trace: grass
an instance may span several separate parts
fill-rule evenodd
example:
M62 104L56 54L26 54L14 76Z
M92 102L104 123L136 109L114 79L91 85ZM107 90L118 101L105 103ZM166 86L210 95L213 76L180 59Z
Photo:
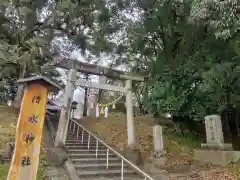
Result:
M17 122L17 118L16 114L15 114L6 107L4 106L0 106L0 149L4 148L5 144L15 137L15 131L16 133L15 127ZM45 167L47 163L47 159L46 154L44 151L43 146L41 149L40 159L40 163L38 171L37 180L43 180L44 178L44 167ZM10 164L3 164L5 165L0 165L0 180L6 180L9 169Z
M114 146L121 151L127 146L127 138L126 121L125 116L113 114L109 114L109 119L102 119L98 120L94 119L88 119L83 122L86 127L103 138L110 144ZM166 151L169 161L178 161L179 154L184 155L190 160L192 160L193 149L201 144L200 140L197 139L189 135L185 137L180 136L165 128L164 129L164 147ZM136 127L137 145L141 151L143 156L144 160L147 160L151 155L153 151L153 143L152 124L147 122L152 120L151 119L145 120L141 118L135 118ZM149 118L151 117L146 117Z
M0 165L0 180L6 180L7 178L8 171L9 169L9 165Z

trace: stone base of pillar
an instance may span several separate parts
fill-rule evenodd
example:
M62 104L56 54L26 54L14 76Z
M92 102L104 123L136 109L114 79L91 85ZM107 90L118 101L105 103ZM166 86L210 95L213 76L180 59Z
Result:
M153 165L158 166L162 166L166 165L167 161L167 158L166 157L162 157L156 158L151 157L149 160Z
M47 151L48 157L48 164L51 166L61 167L64 163L66 160L67 162L68 157L67 153L64 149L60 148L51 148L47 149L48 153Z
M232 148L232 144L224 143L215 143L217 144L210 143L212 144L208 143L203 143L202 145L201 143L201 148L207 150L230 150L234 149Z
M124 151L124 153L125 157L133 163L137 165L142 165L143 163L143 161L140 149L132 147L127 147Z
M238 151L231 151L213 150L194 150L194 160L201 161L215 165L225 166L232 162L234 163L239 161L240 157L240 152Z
M153 158L157 158L164 157L166 153L164 150L160 150L162 151L159 151L152 153L151 157Z
M149 159L149 161L153 164L157 166L164 166L166 164L167 160L167 158L163 156L166 154L164 151L160 151L158 152L154 152Z

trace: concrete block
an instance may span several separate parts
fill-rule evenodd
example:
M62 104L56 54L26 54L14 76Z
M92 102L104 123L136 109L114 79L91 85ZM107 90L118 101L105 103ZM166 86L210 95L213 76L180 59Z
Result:
M194 150L194 160L202 161L213 164L214 165L226 166L228 164L232 162L237 162L240 158L240 151L230 151L212 150Z
M135 148L131 147L127 147L124 151L124 153L125 157L133 163L137 165L142 165L143 163L143 162L140 149Z
M227 143L217 143L213 144L215 143L210 144L206 143L202 143L204 144L201 144L201 148L205 150L224 150L228 151L233 150L232 145L233 144Z
M48 155L48 164L51 166L61 167L65 162L68 158L67 153L61 148L49 148Z

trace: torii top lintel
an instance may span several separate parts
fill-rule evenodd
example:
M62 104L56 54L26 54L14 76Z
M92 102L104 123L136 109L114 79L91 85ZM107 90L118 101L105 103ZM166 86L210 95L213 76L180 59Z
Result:
M75 68L78 72L82 72L83 73L97 75L102 76L100 75L105 76L114 79L127 79L137 81L144 81L144 77L142 77L135 75L129 74L125 72L113 69L106 67L100 66L93 64L86 63L78 61L72 59L62 58L64 57L59 57L54 59L57 61L56 65L61 68L66 69L70 69Z

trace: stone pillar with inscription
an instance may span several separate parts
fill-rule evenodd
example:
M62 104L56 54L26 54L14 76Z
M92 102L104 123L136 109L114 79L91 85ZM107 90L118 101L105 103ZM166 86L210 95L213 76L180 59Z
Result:
M54 91L61 88L57 84L42 76L29 77L31 78L20 79L17 83L22 83L26 84L26 86L21 106L18 122L17 121L16 133L15 148L10 168L8 174L7 180L31 180L36 179L37 175L39 159L40 152L40 148L42 137L42 132L45 116L47 99L49 91Z
M201 149L195 149L194 152L194 160L206 162L214 165L218 165L225 166L232 162L238 162L240 159L240 152L238 151L234 151L232 148L232 144L230 144L224 143L224 137L223 135L221 117L218 115L210 115L205 117L205 122L206 134L207 142L203 144L201 144Z
M149 159L151 160L153 164L160 166L165 165L166 163L166 157L164 157L165 151L164 153L163 138L163 129L161 125L160 125L157 124L153 126L153 137L154 151L152 157Z
M94 109L96 102L95 98L96 100L95 94L94 96L93 94L89 96L88 103L87 116L94 117L95 117L95 107Z
M153 140L154 148L156 155L156 156L161 157L164 155L163 142L163 130L162 126L158 125L155 125L153 128Z
M228 149L228 150L232 149L232 144L228 144L224 143L224 138L223 134L221 117L218 115L208 115L210 116L205 116L205 125L206 133L207 143L201 144L202 149L203 148L212 149Z

